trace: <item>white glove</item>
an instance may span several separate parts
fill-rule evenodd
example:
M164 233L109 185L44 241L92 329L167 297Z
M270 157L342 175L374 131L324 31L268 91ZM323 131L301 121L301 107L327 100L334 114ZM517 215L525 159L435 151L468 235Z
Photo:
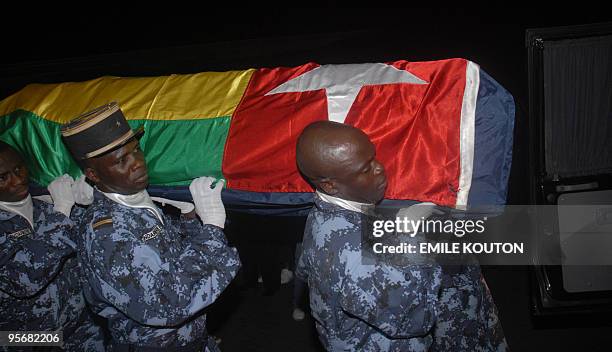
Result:
M81 175L80 177L76 179L72 185L71 189L74 199L77 204L86 205L90 205L93 201L94 197L93 196L93 188L86 181L85 175Z
M399 219L407 218L407 220L415 222L420 220L429 218L433 214L443 214L444 212L436 208L436 204L429 202L422 203L418 203L410 206L406 208L401 208L395 217L401 218Z
M215 178L211 177L200 177L193 180L190 185L189 188L194 201L196 212L204 224L211 224L222 228L224 227L226 215L224 206L221 199L221 191L224 184L224 180L219 180L214 188L210 188Z
M54 206L54 210L60 212L69 217L72 208L75 203L74 197L71 190L71 187L74 182L71 176L65 174L58 177L49 184L47 188L53 200Z
M158 202L163 204L162 205L168 204L180 209L182 214L187 214L194 210L195 206L192 203L173 200L159 197L151 197L150 196L151 200Z

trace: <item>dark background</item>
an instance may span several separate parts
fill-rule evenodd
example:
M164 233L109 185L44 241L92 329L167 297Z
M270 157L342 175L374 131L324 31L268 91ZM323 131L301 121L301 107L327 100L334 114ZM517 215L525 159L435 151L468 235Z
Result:
M509 204L528 204L528 107L526 29L587 24L612 21L612 14L581 4L582 9L566 8L564 3L548 9L527 8L513 9L496 2L488 2L488 13L471 8L458 9L404 8L339 8L330 6L313 8L225 9L176 8L164 3L165 15L134 12L126 13L120 8L95 9L88 13L67 16L48 13L26 16L22 13L5 22L0 53L0 98L6 97L29 83L76 81L92 79L104 75L127 76L147 76L281 66L296 66L312 61L322 64L341 63L381 62L398 60L425 61L459 57L473 61L513 94L517 108L513 162L509 188ZM498 306L510 347L515 351L612 351L612 320L584 316L540 320L531 318L530 283L527 267L486 267L484 272ZM231 288L211 310L211 331L224 339L220 347L227 351L309 351L318 347L311 319L296 323L291 318L291 283L270 296ZM300 219L276 221L272 218L244 218L230 214L247 224L252 236L264 235L270 227L276 227L274 238L291 237L300 231Z

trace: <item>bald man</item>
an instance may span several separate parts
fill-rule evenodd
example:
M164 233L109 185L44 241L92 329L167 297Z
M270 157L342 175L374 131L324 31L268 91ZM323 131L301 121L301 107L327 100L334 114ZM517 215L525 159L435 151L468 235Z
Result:
M391 263L381 260L364 263L361 248L362 230L374 216L374 208L383 198L387 182L384 167L376 159L375 147L363 131L347 125L326 121L319 121L308 125L299 137L296 152L297 164L301 173L316 189L315 206L308 216L303 242L304 248L295 274L309 283L311 309L322 345L330 351L503 351L507 349L492 300L478 267L456 267L450 274L438 264ZM420 213L416 218L429 217L432 207L429 213Z
M304 248L298 264L297 275L309 283L311 309L322 344L328 351L427 351L432 343L431 330L435 320L435 305L440 283L440 267L416 266L399 268L383 263L363 265L361 259L361 232L373 211L375 204L382 200L387 183L384 167L376 159L375 147L361 130L342 124L324 121L314 123L306 127L300 136L297 145L297 165L304 177L316 188L315 207L308 216L304 237Z

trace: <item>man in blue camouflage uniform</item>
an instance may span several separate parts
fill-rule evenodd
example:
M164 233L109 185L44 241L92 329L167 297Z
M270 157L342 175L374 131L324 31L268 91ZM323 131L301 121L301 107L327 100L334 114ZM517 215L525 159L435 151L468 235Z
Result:
M34 198L29 193L27 168L18 153L6 143L0 141L0 312L0 331L62 331L64 340L64 349L72 351L104 351L103 333L100 327L94 324L87 308L80 289L78 263L76 257L74 223L69 217L74 201L71 192L72 179L66 175L55 180L48 186L54 205Z
M311 309L322 344L328 351L427 351L432 343L431 329L435 321L441 271L438 266L418 265L395 266L381 261L366 263L362 262L361 242L363 229L376 204L383 198L387 182L383 166L376 160L374 146L362 131L346 125L330 122L317 122L308 126L300 136L297 147L297 161L300 171L316 188L315 207L308 216L303 243L303 250L296 273L309 284Z
M311 309L322 344L328 351L502 351L507 348L490 294L481 283L480 269L445 269L434 263L407 263L405 259L391 261L375 257L364 261L362 249L362 233L374 214L374 205L383 198L386 185L386 178L383 166L375 159L375 148L363 132L350 126L327 121L310 124L302 133L297 143L297 163L301 172L316 189L315 206L308 217L304 237L304 248L296 273L309 283ZM417 219L431 215L431 207L428 212L410 210L399 213Z
M81 164L88 179L96 185L93 204L87 209L81 224L82 240L79 244L79 253L84 272L83 282L85 297L96 313L107 319L112 340L110 344L112 351L218 351L213 338L207 336L204 308L212 304L234 277L240 265L236 249L229 247L223 231L225 213L221 199L222 181L211 189L212 178L204 177L194 180L190 187L196 210L186 210L178 224L165 216L152 202L145 189L148 184L148 174L143 152L139 149L138 133L132 131L116 103L111 103L79 117L61 129L64 141L77 161Z

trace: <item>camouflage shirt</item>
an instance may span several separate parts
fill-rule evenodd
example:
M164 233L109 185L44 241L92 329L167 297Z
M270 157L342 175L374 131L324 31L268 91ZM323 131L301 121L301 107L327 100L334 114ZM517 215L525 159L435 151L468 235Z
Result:
M95 312L108 320L113 345L127 344L161 348L184 346L198 340L208 344L205 326L206 317L202 309L213 303L234 277L240 265L236 250L228 245L222 229L212 225L203 225L196 219L174 222L165 216L163 224L150 210L124 206L107 198L95 190L93 203L87 210L81 224L82 237L79 244L79 253L84 272L83 283L85 296Z
M78 263L76 257L73 221L60 212L54 212L53 205L33 198L33 221L36 226L33 230L26 218L0 209L0 312L0 330L7 331L63 331L66 350L104 350L100 328L89 319L80 287Z
M328 351L427 351L433 342L431 332L437 313L436 309L441 277L440 266L416 265L395 266L381 261L370 264L362 263L361 242L362 227L367 219L363 215L323 201L315 196L315 207L308 216L303 243L303 251L298 264L297 275L308 282L310 293L310 306L322 344Z
M434 343L431 350L442 352L460 352L464 351L485 352L493 351L500 352L509 351L493 299L478 264L445 266L443 270L439 309L437 320L434 330Z

